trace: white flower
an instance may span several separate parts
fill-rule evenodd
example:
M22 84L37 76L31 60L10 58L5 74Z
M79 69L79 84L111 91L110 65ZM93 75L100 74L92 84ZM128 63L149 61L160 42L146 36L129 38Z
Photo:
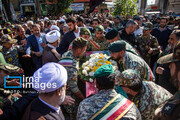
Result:
M86 70L83 70L82 73L86 76L88 76L88 74Z
M88 67L84 67L84 70L88 71L90 69Z
M91 82L93 82L93 79L91 78L88 80Z
M93 76L94 74L94 72L92 70L90 73L89 71L89 76Z

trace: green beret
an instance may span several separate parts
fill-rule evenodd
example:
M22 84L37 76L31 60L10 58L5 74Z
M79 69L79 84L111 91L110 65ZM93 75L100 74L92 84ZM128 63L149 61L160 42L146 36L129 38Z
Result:
M109 40L113 39L118 35L118 31L114 29L112 30L110 30L105 36L106 39Z
M83 27L83 28L80 29L80 35L91 35L91 33L88 28Z
M112 43L111 43L109 47L107 48L112 52L119 52L123 50L125 50L126 44L125 42L121 41L116 41Z
M81 37L77 38L73 41L72 48L74 46L82 48L82 47L87 46L87 42L89 42L87 40Z
M136 85L140 83L141 81L141 80L136 70L128 69L124 71L121 73L120 79L120 83L118 83L122 86L128 87Z
M106 65L104 65L98 68L95 72L93 78L101 77L104 76L112 74L114 72L113 69L112 65L110 64Z
M119 18L117 19L121 20L121 17L117 15L116 18Z
M104 32L105 31L103 26L101 25L97 25L95 30L97 31L101 31Z

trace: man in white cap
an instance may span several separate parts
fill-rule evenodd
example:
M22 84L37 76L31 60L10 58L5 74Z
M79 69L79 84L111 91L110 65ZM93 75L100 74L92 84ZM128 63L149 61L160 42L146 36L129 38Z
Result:
M60 106L64 100L65 99L66 89L67 76L67 72L65 68L59 64L55 63L47 63L36 71L33 76L32 79L32 86L38 93L38 98L34 99L28 106L22 118L24 120L37 120L41 119L56 120L64 120L64 116L62 113Z
M59 27L55 25L53 25L50 27L50 31L55 30L60 31Z
M48 62L55 62L57 63L60 59L61 58L59 54L56 50L56 46L57 48L60 42L60 36L61 36L59 31L55 30L52 31L48 32L46 35L46 39L48 43L46 47L44 49L42 55L42 63L43 65Z

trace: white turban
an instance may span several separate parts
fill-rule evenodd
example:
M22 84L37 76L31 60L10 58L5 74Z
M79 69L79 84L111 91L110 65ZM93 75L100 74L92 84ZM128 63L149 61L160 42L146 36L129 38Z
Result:
M52 25L50 28L50 30L55 30L60 31L59 27L55 25Z
M55 30L51 30L53 31L48 32L45 37L46 37L47 42L52 43L53 43L59 39L61 35L59 31Z
M49 20L49 19L50 18L46 17L45 16L44 21Z
M46 93L54 91L61 87L65 85L67 81L67 72L65 68L61 65L57 63L55 63L51 62L53 63L48 63L44 65L40 68L34 73L32 82L33 84L33 88L38 92L46 92Z

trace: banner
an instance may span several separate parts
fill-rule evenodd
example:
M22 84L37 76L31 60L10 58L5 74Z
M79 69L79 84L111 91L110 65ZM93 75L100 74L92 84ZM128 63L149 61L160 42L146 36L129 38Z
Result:
M90 0L90 9L88 13L89 14L95 10L93 9L97 8L95 7L99 5L104 1L106 0Z
M84 3L72 3L70 7L72 10L73 11L83 11L84 9Z

